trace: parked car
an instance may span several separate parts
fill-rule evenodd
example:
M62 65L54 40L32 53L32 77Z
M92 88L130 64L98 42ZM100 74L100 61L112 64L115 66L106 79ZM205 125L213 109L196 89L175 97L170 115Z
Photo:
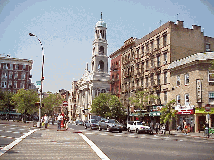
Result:
M98 121L94 119L90 119L85 125L85 129L90 128L93 130L94 129L98 129L99 127Z
M142 133L153 134L153 132L152 128L148 126L144 123L139 121L134 121L131 126L131 124L130 123L128 131L131 132L133 131L137 133L137 134Z
M113 119L101 119L103 120L99 121L99 130L100 132L103 128L104 129L110 132L115 131L119 131L120 134L123 130L123 125L118 122L117 120Z

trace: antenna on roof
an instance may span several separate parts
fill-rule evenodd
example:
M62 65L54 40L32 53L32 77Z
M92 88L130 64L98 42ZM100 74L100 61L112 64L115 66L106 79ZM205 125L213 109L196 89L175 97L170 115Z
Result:
M177 22L178 20L178 15L181 13L177 13Z
M101 13L101 21L102 19L102 11Z
M160 23L160 27L161 25L161 21L162 23L161 19L159 23Z

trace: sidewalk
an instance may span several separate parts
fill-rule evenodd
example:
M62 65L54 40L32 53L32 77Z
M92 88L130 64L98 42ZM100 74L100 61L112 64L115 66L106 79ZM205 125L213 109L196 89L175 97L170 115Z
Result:
M193 132L187 133L187 134L186 136L183 132L175 130L171 130L170 132L170 136L185 137L196 138L196 137L200 138L204 138L208 140L210 139L213 140L214 139L214 135L212 135L208 138L207 136L204 136L204 132L197 133ZM167 131L165 135L168 135L168 131ZM158 134L161 135L163 134Z
M48 128L48 129L43 128L37 129L38 130L24 139L18 144L4 154L0 157L1 160L16 159L29 159L27 160L34 159L69 159L86 160L84 159L91 160L100 159L96 153L95 152L79 134L75 133L71 130L69 130L57 131L57 125L52 125L50 124ZM33 124L31 123L25 125L29 126Z

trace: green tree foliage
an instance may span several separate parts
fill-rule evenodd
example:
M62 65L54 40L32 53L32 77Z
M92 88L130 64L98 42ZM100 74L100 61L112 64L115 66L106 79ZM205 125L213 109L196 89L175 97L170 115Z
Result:
M176 102L174 99L172 100L164 106L162 107L161 112L160 119L161 123L167 124L165 123L169 122L169 124L172 120L172 117L176 117L176 110L174 109L172 109L172 107L175 103ZM169 132L170 134L170 129Z
M54 94L50 92L48 92L48 96L43 99L44 107L43 109L42 107L42 109L44 113L49 113L47 114L51 115L54 109L54 107L58 107L58 106L63 104L61 103L65 100L58 94Z
M102 93L98 95L100 96L95 97L92 103L92 110L91 112L102 117L106 117L118 119L125 114L124 109L122 106L122 105L117 96L109 94L110 93Z
M11 102L13 94L13 93L9 91L4 91L4 93L1 89L0 91L0 110L4 111L6 111L4 112L9 111L9 107L13 105L12 100Z
M147 91L140 91L136 92L134 96L129 98L131 104L142 109L146 109L147 105L148 107L148 102L151 101L155 101L153 100L158 99L158 97L152 94L151 94Z
M17 93L13 95L12 99L14 103L15 107L18 111L20 113L31 114L35 112L38 108L35 107L35 102L39 101L38 93L36 91L32 90L28 90L20 89Z

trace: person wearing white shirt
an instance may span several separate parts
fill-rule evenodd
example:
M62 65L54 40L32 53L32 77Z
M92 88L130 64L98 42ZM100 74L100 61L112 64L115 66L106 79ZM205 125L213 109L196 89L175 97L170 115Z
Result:
M63 118L62 114L59 114L57 118L58 127L57 131L60 130L61 130L61 121Z

